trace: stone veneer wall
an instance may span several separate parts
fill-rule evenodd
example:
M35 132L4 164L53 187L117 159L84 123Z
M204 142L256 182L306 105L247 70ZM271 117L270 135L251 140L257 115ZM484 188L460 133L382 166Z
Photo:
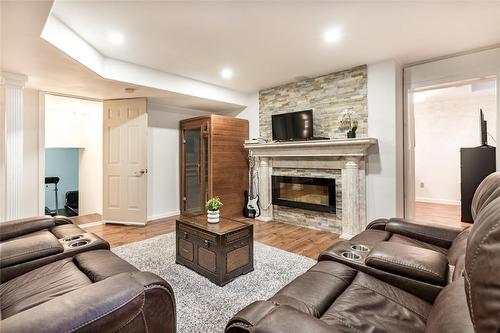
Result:
M260 137L268 140L272 140L271 116L274 114L313 109L314 135L318 137L345 138L347 130L338 130L338 120L341 112L346 109L352 109L356 112L358 123L357 137L366 137L368 133L367 128L368 113L367 108L367 66L363 65L339 72L329 74L260 91L259 96L259 115Z
M321 229L327 230L336 233L341 233L342 211L342 177L340 169L329 170L319 169L301 169L279 168L274 168L272 175L321 178L335 179L336 195L336 214L325 212L315 211L275 205L273 207L274 220L280 222L289 223Z
M260 137L267 140L272 140L272 133L271 116L275 114L313 109L314 135L318 137L345 138L347 130L339 130L339 115L346 109L351 109L355 111L358 122L357 137L368 137L367 123L368 119L367 100L367 66L363 65L339 72L329 74L260 91L259 96L259 117ZM341 170L273 168L273 175L302 176L306 177L335 178L336 182L336 214L273 205L274 220L282 222L322 229L341 234L342 208L342 181Z

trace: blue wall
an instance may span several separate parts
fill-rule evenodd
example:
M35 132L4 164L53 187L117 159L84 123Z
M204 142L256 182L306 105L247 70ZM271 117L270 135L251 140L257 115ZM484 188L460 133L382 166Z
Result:
M65 195L67 191L71 191L78 190L79 182L79 148L47 148L45 151L45 177L59 177L60 179L58 186L58 208L63 209L65 202ZM45 186L45 206L52 210L55 209L55 202L54 185L50 184Z

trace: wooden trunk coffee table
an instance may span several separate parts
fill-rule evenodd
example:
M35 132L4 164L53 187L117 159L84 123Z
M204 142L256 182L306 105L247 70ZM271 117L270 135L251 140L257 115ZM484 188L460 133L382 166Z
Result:
M237 277L253 270L253 225L251 224L221 217L218 224L208 224L206 215L197 215L199 216L181 217L176 221L176 263L181 264L204 276L217 285L223 286Z

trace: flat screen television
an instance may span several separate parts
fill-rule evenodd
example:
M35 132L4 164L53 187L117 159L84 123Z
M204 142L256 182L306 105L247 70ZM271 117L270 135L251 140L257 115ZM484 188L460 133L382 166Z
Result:
M313 138L313 115L312 110L305 110L296 112L273 115L272 118L272 132L273 140L278 141L308 140Z
M480 111L480 122L481 140L481 144L482 146L486 146L488 145L487 138L487 122L484 118L484 114L481 108Z

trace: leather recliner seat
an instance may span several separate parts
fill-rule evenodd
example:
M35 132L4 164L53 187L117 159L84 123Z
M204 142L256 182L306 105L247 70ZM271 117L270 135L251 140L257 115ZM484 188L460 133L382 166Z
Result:
M392 218L390 219L379 219L370 223L363 232L351 238L351 241L362 244L373 245L380 242L389 242L418 247L427 249L442 253L447 256L451 265L455 265L459 255L465 247L465 243L470 232L470 228L462 229L461 228L443 227L428 223L410 221L402 218ZM471 206L471 212L474 220L487 204L500 196L500 172L496 172L491 174L483 180L476 190Z
M455 270L450 282L438 294L434 302L399 288L397 279L388 283L356 269L337 262L327 260L319 262L308 271L291 282L268 300L254 302L235 315L227 324L226 333L250 332L254 333L333 332L423 332L434 333L441 332L461 332L491 333L500 331L500 198L495 198L484 205L478 214L468 237L463 268L460 272Z
M7 281L15 277L47 264L82 252L100 249L110 249L109 243L94 234L87 232L71 222L68 218L60 216L44 216L38 217L8 221L0 223L0 283Z
M423 298L432 303L439 292L454 279L454 275L461 273L465 264L466 243L471 230L470 227L459 232L456 228L442 227L409 222L402 219L392 219L383 221L379 220L372 223L370 227L377 228L383 225L383 229L368 229L349 240L338 241L328 249L321 253L318 260L331 260L339 262L390 283L397 283L400 288ZM474 218L493 200L500 197L500 171L490 175L482 182L475 193L472 208ZM358 256L355 260L341 256L347 252ZM361 245L365 251L355 251Z
M0 331L4 333L43 332L176 332L175 300L171 286L165 281L152 273L139 271L134 267L108 250L97 250L82 253L48 264L11 279L0 285L0 296L1 312Z

